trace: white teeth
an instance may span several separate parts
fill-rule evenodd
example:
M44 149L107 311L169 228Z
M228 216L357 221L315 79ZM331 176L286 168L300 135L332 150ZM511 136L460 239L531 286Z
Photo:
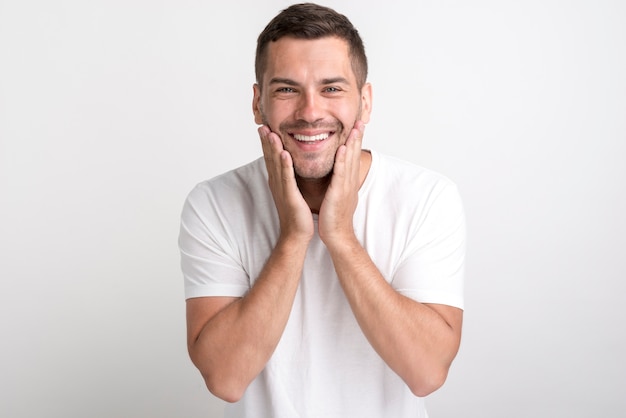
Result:
M303 142L315 142L323 140L329 137L329 133L322 133L324 134L320 134L313 136L308 136L299 134L295 134L293 135L296 140Z

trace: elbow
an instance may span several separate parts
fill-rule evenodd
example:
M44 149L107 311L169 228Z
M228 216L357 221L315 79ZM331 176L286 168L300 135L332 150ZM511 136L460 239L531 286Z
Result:
M218 378L203 374L203 377L207 388L211 394L229 403L233 403L237 402L242 398L247 386L245 385L239 384L231 379Z
M245 391L245 387L241 387L231 382L223 380L219 381L216 379L212 379L206 376L203 376L207 388L212 394L220 399L229 403L233 403L237 402L242 398Z
M415 396L420 397L426 397L443 386L447 378L448 372L447 368L440 368L440 369L431 371L425 375L416 376L416 377L407 383L408 387Z
M227 362L218 362L212 361L207 357L198 356L196 351L189 347L189 354L192 361L200 373L209 392L215 396L229 403L235 403L241 399L249 383L240 378L236 369L227 367Z

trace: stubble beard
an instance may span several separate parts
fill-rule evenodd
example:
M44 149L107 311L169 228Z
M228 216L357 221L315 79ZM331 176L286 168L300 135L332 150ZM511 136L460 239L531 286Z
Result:
M303 121L297 121L293 123L284 123L280 124L277 132L271 126L262 108L259 108L263 124L267 126L280 137L284 148L285 146L285 141L284 137L290 137L289 133L297 130L312 129L328 130L333 132L333 136L340 137L344 134L344 125L338 120L333 118L331 121L326 121L311 123ZM305 169L304 164L301 164L292 157L295 175L298 181L330 179L335 165L336 152L339 146L347 141L347 136L342 143L338 143L334 153L325 160L310 169ZM314 160L320 157L315 153L306 153L302 156L304 160ZM353 125L360 119L362 110L360 101L358 113Z
M312 124L304 122L288 123L284 123L279 126L278 131L274 130L267 120L264 114L262 114L263 122L273 132L277 133L281 139L283 146L291 154L296 177L300 180L310 179L313 180L319 180L331 177L334 166L336 151L331 155L325 156L325 160L315 162L321 157L316 153L305 153L294 156L286 147L285 137L291 138L289 133L297 130L312 129L319 129L332 131L334 136L341 135L344 131L343 126L337 119L331 122L317 123Z

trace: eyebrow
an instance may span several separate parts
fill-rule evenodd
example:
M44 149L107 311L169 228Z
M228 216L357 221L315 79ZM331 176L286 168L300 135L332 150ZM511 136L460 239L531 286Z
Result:
M325 85L330 84L349 84L349 82L346 78L342 77L333 77L335 78L331 78L323 79L321 84Z
M269 85L278 84L282 84L292 86L297 86L300 84L295 81L291 79L286 78L274 77L269 81ZM349 82L346 78L342 77L334 77L330 78L322 79L320 84L324 85L333 84L349 84Z
M272 78L269 82L270 85L275 84L283 84L292 86L296 86L299 84L293 80L285 78L281 78L275 77L276 78Z

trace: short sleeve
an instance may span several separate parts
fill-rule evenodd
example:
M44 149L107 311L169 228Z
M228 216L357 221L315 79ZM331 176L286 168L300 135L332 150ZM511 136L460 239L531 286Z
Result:
M206 185L200 184L188 196L182 209L179 238L179 246L184 283L185 299L209 296L226 296L239 297L244 295L249 289L249 279L228 237L228 232L223 221L223 215Z
M463 309L465 300L463 296L466 234L465 217L461 198L457 188L453 183L446 182L438 193L434 193L432 204L428 205L427 213L415 231L411 231L410 241L407 247L410 249L399 265L393 278L392 285L400 293L421 303L432 303L449 305Z

